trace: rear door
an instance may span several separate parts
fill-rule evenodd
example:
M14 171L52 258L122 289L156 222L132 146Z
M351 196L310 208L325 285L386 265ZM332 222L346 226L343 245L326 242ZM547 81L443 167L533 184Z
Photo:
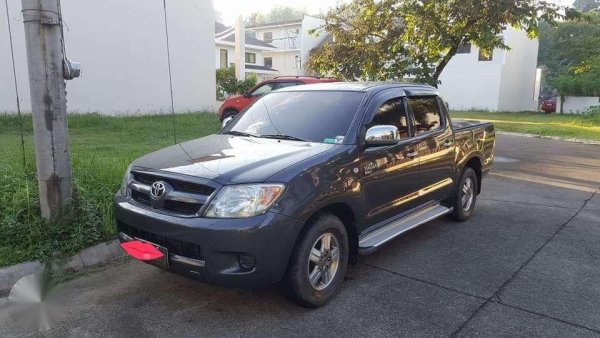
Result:
M408 98L408 105L418 146L418 151L420 160L419 171L420 175L419 200L421 204L433 201L441 201L449 196L452 186L452 174L455 160L454 143L454 136L441 101L437 96L414 96Z
M416 206L419 186L419 158L417 154L418 141L413 137L405 104L404 97L396 95L392 95L388 92L375 97L369 105L369 113L364 124L366 129L378 125L393 125L399 128L401 140L398 144L391 146L374 147L364 149L359 159L362 172L362 183L364 212L366 217L366 221L361 230L409 210Z

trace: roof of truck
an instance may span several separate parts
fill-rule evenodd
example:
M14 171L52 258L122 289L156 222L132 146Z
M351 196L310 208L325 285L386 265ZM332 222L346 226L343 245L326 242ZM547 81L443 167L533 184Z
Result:
M303 85L284 88L277 90L281 92L284 91L352 91L373 92L377 92L381 90L388 89L397 88L404 91L408 95L439 95L438 90L432 86L424 84L389 82L329 82L327 83L319 83L308 85Z

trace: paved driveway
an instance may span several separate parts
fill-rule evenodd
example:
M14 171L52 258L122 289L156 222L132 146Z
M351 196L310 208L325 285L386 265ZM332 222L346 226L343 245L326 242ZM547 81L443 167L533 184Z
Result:
M595 193L600 186L600 146L573 144L556 141L499 135L496 168L485 180L476 213L469 222L457 223L442 219L423 226L395 240L373 255L361 258L358 265L350 268L341 293L328 305L316 310L303 309L288 302L277 288L255 291L233 290L202 284L132 260L68 282L68 287L72 290L64 320L49 333L61 336L105 335L150 336L178 335L193 336L296 336L451 335L501 335L600 336L600 193ZM5 310L0 310L0 335L21 332ZM2 299L0 309L7 303Z

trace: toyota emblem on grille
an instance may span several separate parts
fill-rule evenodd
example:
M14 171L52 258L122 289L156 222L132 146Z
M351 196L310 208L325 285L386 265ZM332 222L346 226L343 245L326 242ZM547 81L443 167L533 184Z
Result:
M150 194L151 192L151 197L154 199L161 199L164 197L166 190L166 183L161 181L157 181L152 184Z

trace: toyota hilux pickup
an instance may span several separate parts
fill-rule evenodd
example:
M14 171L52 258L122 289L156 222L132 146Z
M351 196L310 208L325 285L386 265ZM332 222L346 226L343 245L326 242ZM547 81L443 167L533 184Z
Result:
M125 174L122 186L115 198L115 215L121 246L132 256L162 268L214 284L235 287L256 287L272 285L279 281L293 300L306 307L318 307L328 302L340 287L348 265L356 263L360 255L372 253L387 242L420 225L444 215L456 221L465 221L473 214L483 178L493 164L496 134L492 124L475 122L451 122L446 106L435 88L426 85L358 82L313 84L286 88L267 94L235 118L218 133L172 146L146 155L133 162Z

